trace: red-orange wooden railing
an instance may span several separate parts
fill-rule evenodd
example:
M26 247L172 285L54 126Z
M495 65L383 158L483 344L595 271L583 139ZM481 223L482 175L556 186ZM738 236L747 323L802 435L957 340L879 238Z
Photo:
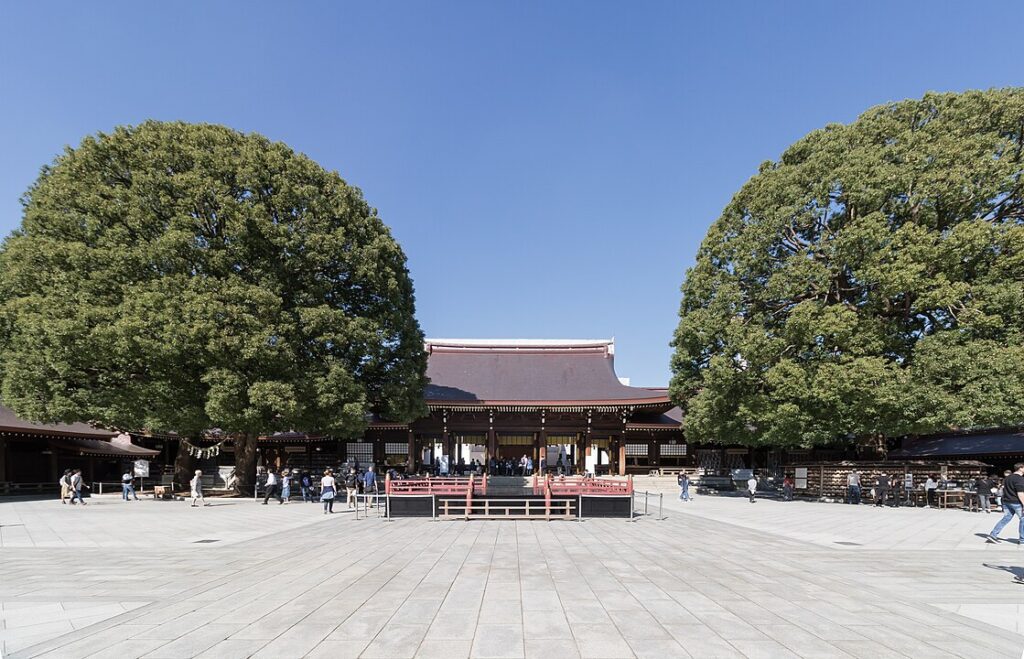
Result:
M407 495L425 495L429 494L446 495L463 495L475 491L483 494L487 494L487 478L485 474L479 481L472 476L466 478L450 477L434 477L407 479L397 479L385 478L385 490L388 495L396 496Z
M557 495L612 495L627 496L633 493L633 485L632 476L624 479L600 479L576 476L560 476L556 477L548 476L548 485L552 494Z

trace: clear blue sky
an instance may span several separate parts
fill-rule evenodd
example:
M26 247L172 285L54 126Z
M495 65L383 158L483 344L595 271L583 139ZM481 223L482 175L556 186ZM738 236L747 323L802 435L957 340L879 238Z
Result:
M665 385L681 283L705 231L741 183L793 141L828 122L848 122L870 105L940 91L1024 84L1024 47L1019 36L1024 2L619 2L518 0L506 2L7 2L0 4L0 227L4 235L20 223L19 198L43 164L87 134L151 118L219 123L286 142L360 187L405 248L417 290L419 319L428 337L616 338L618 373L641 385Z

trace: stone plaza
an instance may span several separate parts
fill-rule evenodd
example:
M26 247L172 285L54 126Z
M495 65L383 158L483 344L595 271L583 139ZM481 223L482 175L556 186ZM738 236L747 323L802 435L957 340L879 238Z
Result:
M341 657L771 657L1022 657L1024 640L1024 551L1014 541L991 545L978 535L989 531L997 516L949 510L899 509L763 500L752 506L739 497L698 497L694 503L681 503L667 490L663 515L654 504L637 520L591 519L580 521L433 521L426 519L357 518L349 511L326 516L316 504L262 505L247 499L212 499L205 509L167 501L123 502L118 495L93 496L86 508L63 506L53 499L0 502L0 637L4 658Z

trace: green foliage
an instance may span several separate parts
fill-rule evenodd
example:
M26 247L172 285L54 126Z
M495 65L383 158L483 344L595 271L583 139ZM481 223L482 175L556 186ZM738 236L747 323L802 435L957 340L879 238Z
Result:
M5 404L27 419L44 422L86 420L108 428L172 430L190 434L210 428L254 434L292 429L350 435L363 431L369 410L403 421L421 414L426 363L404 254L357 189L281 143L214 125L149 122L88 138L47 166L25 196L22 227L5 241L0 256L0 392Z
M840 439L1024 422L1024 156L1024 89L1007 89L959 94L942 94L871 108L851 125L831 125L807 135L748 181L713 224L684 283L680 323L674 336L672 396L684 408L686 433L699 440L779 445L816 445Z

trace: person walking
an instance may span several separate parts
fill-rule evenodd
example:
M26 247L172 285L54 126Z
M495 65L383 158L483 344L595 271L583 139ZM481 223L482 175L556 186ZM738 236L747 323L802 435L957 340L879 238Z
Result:
M71 497L71 481L72 469L66 469L58 482L61 492L61 503L66 505L68 503L67 499ZM73 498L71 503L74 503Z
M280 494L280 488L278 478L273 469L268 469L267 479L265 485L265 496L262 505L268 505L268 502L271 497L278 499L279 505L284 502Z
M300 488L303 502L313 502L313 499L311 491L312 487L312 482L308 472L303 471L300 480Z
M121 480L122 482L122 492L123 500L127 502L130 495L135 501L139 500L135 492L133 485L133 475L130 471L126 471L122 476Z
M889 488L890 487L888 475L883 473L877 476L875 488L875 507L882 507L885 503L888 496Z
M756 497L755 499L757 485L757 481L756 477L752 474L747 482L747 487L749 494L749 499L750 503L756 503Z
M292 481L290 469L283 469L281 476L281 498L284 504L288 504L290 500L291 484Z
M999 534L1002 530L1016 515L1019 519L1018 538L1018 549L1024 549L1024 462L1014 464L1013 472L1005 478L1003 487L1002 502L1004 514L987 537L988 542L996 543L1000 541Z
M76 499L82 506L86 505L83 498L82 493L83 488L89 489L89 485L84 484L81 469L75 469L72 473L70 479L71 499L71 503L74 504Z
M333 513L333 506L337 490L336 482L331 469L326 469L323 473L320 483L321 491L320 498L323 503L323 514Z
M346 490L347 498L346 502L347 508L356 508L356 504L355 497L357 492L358 482L358 475L355 468L351 467L348 472L344 477L344 483Z
M859 471L855 468L848 476L847 504L858 505L861 503L861 483Z
M202 470L196 470L193 477L190 482L191 507L197 507L198 502L202 501L203 506L209 506L210 504L206 502L203 493L202 474Z
M677 483L680 488L680 500L690 502L691 500L689 493L690 480L688 476L684 471L677 476Z

